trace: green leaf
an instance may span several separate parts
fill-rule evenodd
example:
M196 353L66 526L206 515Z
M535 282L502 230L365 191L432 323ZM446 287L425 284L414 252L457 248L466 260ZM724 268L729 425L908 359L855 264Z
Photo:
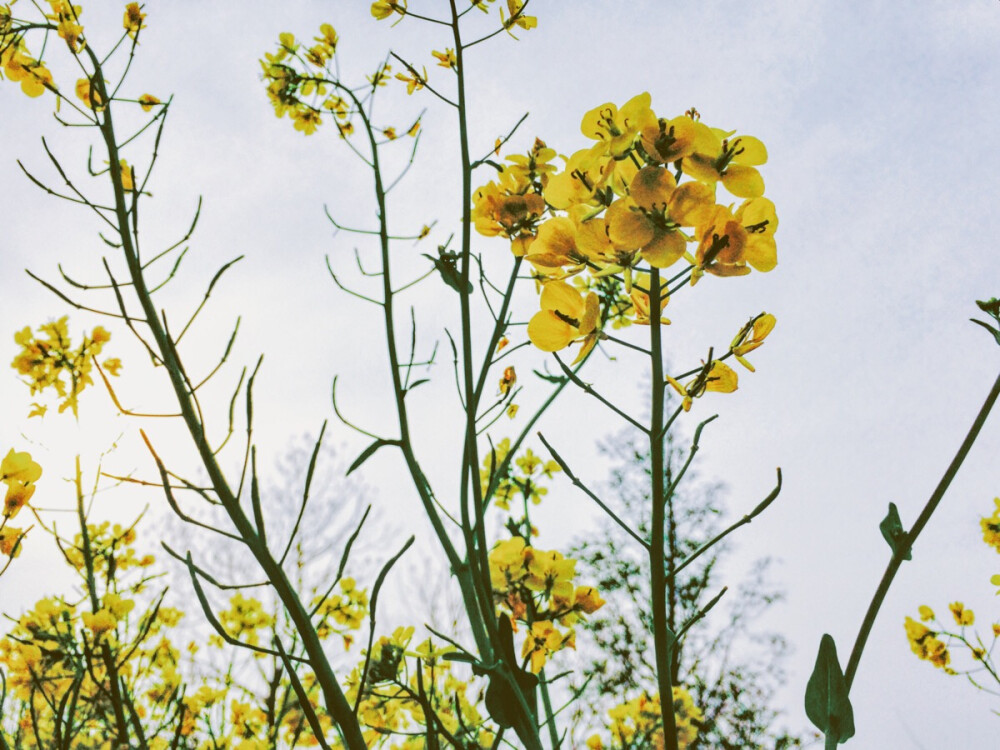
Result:
M429 254L424 254L425 257L432 261L436 269L439 273L446 284L460 293L462 292L461 275L458 268L457 263L459 256L455 253L443 251L443 249L439 248L439 257L435 258ZM466 281L465 294L472 294L473 290L473 283Z
M982 321L975 319L970 319L970 321L977 324L981 326L992 334L999 346L1000 344L1000 329L995 329L988 324Z
M376 452L380 448L387 445L399 445L398 441L394 440L389 440L380 438L367 447L355 460L348 469L345 476L349 475L358 468Z
M441 658L448 661L454 661L472 664L474 669L478 668L480 671L476 674L485 674L487 670L483 666L475 655L462 652L451 652L442 654Z
M879 527L883 536L889 545L894 556L898 554L900 547L906 544L906 534L903 528L897 507L894 503L890 502L887 515L880 523ZM908 548L903 559L908 560L912 560L912 551Z
M1000 301L996 298L991 298L988 300L977 300L976 304L982 311L987 313L1000 323Z
M834 639L828 634L823 634L815 666L807 685L805 700L806 714L813 724L828 737L842 744L855 734L853 711L849 698L848 689L837 655Z
M501 727L509 728L514 726L517 715L517 697L512 687L502 675L492 672L485 696L485 705L492 719ZM509 666L517 664L513 641L512 628L509 618L501 614L498 618L499 644L504 659ZM535 705L535 689L539 679L532 673L514 666L512 670L522 693L528 701L529 707L537 713Z

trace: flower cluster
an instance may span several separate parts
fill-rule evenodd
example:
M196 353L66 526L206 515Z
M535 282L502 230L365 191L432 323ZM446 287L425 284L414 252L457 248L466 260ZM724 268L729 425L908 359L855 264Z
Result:
M373 747L383 738L394 735L402 736L403 742L391 746L403 750L418 750L424 747L423 732L413 730L432 726L457 747L488 748L493 746L495 735L470 693L474 694L472 683L455 674L452 663L442 657L454 651L454 647L436 647L430 638L413 648L409 647L414 633L414 627L397 627L390 636L383 636L376 640L367 658L349 675L346 694L349 701L356 701L360 690L359 714L367 743ZM366 662L367 671L363 686L360 678Z
M312 603L318 617L317 632L321 638L326 638L335 633L340 635L347 650L354 641L351 632L359 629L368 613L369 598L367 590L358 588L353 578L343 578L338 583L341 593L318 598Z
M23 33L13 19L9 5L0 5L0 77L19 84L23 93L32 98L41 96L46 89L55 90L52 74L41 60L33 57L25 45ZM66 34L67 42L72 42L68 24L65 30L60 24L60 35Z
M252 646L260 645L260 631L267 631L275 625L275 618L265 610L263 603L259 600L252 597L245 597L237 592L231 599L229 608L218 613L218 619L229 635ZM217 636L213 636L213 642L222 645L216 640Z
M71 408L74 415L78 415L78 397L87 386L94 383L91 376L96 358L110 339L110 333L101 326L95 327L89 337L85 335L79 346L73 346L68 330L67 315L58 320L40 325L36 334L28 326L15 334L14 341L22 348L11 364L16 371L24 377L33 395L52 386L62 400L59 406L59 413ZM117 376L122 365L118 358L108 358L103 363L103 367L110 375ZM36 403L30 416L43 415L47 407Z
M26 533L25 529L8 525L8 521L16 516L34 494L37 480L41 477L42 469L40 465L33 461L30 454L26 452L16 452L11 448L0 464L0 483L6 486L0 523L0 556L12 558L20 554L22 540ZM6 565L0 565L0 572L6 569Z
M606 745L600 734L594 735L587 740L587 747L593 750L602 750L610 748L661 748L665 746L659 694L653 695L643 694L609 710L610 723L607 728L610 735L610 742ZM683 750L695 742L703 715L700 709L695 705L689 693L683 687L675 686L673 690L673 707L677 729L678 746Z
M42 469L40 465L33 461L30 454L26 452L16 452L12 448L0 463L0 482L6 485L6 490L2 514L4 520L14 518L35 492L35 484L42 474Z
M311 46L299 43L291 33L279 34L278 48L274 54L267 53L261 61L267 94L278 117L290 116L296 129L307 135L314 133L322 123L322 115L325 111L333 116L342 136L348 136L353 129L350 120L351 109L345 99L331 91L332 82L327 80L327 69L335 54L339 40L337 32L328 24L322 24L319 35ZM296 68L297 62L302 72Z
M938 633L920 622L915 621L910 617L906 617L904 626L911 649L920 659L929 661L936 667L942 668L950 673L954 672L948 667L951 658L945 642L937 638Z
M523 11L525 4L525 0L506 0L507 14L501 5L499 11L500 21L503 29L508 31L515 26L527 30L537 27L537 17L526 15ZM375 0L370 7L370 13L376 20L383 20L398 16L394 23L399 23L407 14L407 0ZM489 12L488 5L495 0L471 0L471 6L480 10L485 13Z
M182 681L176 669L180 658L167 633L176 626L183 613L162 603L162 599L142 597L150 578L144 574L130 575L127 571L134 567L146 567L154 561L151 556L138 557L134 551L135 531L94 524L87 526L87 548L92 556L91 570L78 570L91 595L80 602L56 597L43 598L14 621L14 626L0 641L0 667L5 671L9 702L4 706L4 717L17 720L15 735L10 735L16 747L43 748L59 746L64 727L72 723L74 734L71 748L104 747L116 708L129 695L129 704L150 728L160 722L171 723L176 716ZM80 534L75 546L63 548L68 557L83 553ZM174 729L162 744L150 742L150 746L167 750ZM117 699L107 688L112 682L116 684Z
M321 24L319 36L314 37L311 43L298 41L292 33L280 33L277 50L273 53L266 53L260 61L267 94L277 117L289 116L297 130L306 135L314 134L322 124L324 116L331 116L341 137L346 138L354 133L353 117L358 111L359 102L354 92L340 83L336 74L334 62L339 36L330 24ZM421 125L418 120L402 130L395 126L386 126L380 131L386 140L395 140L401 131L415 137ZM384 62L369 79L373 89L385 85L390 80L391 66ZM423 86L427 78L411 70L408 75L398 74L397 78L406 81L411 92Z
M510 511L510 502L520 495L526 503L538 505L549 489L540 483L540 479L550 479L562 469L554 460L544 461L530 449L526 449L509 464L504 475L499 478L496 474L509 454L511 445L509 438L504 438L483 458L480 479L483 495L487 495L491 482L495 484L492 499L494 505L504 511Z
M736 276L773 270L777 262L774 234L778 223L773 203L763 196L765 186L757 167L767 161L766 147L756 138L707 126L695 110L671 119L658 117L650 107L650 94L639 94L620 108L608 102L585 114L580 130L595 143L564 158L565 166L560 172L550 163L556 154L538 140L529 154L510 156L495 180L479 188L473 196L475 225L480 234L509 238L514 254L527 258L542 286L539 312L529 321L528 336L543 351L557 351L575 343L580 345L579 360L598 342L604 322L622 318L622 310L602 311L595 292L565 283L567 278L587 271L594 277L620 276L629 297L631 322L648 323L651 315L661 315L668 298L666 284L659 290L659 310L651 310L649 277L636 275L643 270L669 268L682 259L688 263L685 273L693 284L704 275ZM757 346L766 334L763 327L737 344L739 357ZM743 202L737 204L717 203L718 185Z
M1000 622L993 622L990 627L992 640L986 644L976 628L976 614L959 600L948 605L951 618L958 631L949 631L950 624L937 621L934 610L925 604L918 608L919 621L909 617L905 618L904 627L911 649L920 659L928 661L949 675L978 673L984 670L1000 685L1000 679L992 662L992 651L1000 632ZM1000 498L995 498L992 516L980 518L984 543L1000 552ZM968 670L957 670L951 666L955 645L968 652L974 662ZM1000 573L990 578L992 585L1000 587Z
M989 546L993 547L1000 554L1000 496L994 499L995 508L991 516L981 518L981 525L983 536L983 541Z
M528 546L524 539L518 536L499 542L489 553L490 573L494 598L500 612L505 613L516 623L524 623L528 629L522 647L522 658L529 659L532 671L538 672L552 654L566 647L575 647L575 632L572 625L583 617L599 609L605 603L593 586L580 586L574 584L576 560L565 557L557 551L544 551ZM567 629L561 631L557 624Z

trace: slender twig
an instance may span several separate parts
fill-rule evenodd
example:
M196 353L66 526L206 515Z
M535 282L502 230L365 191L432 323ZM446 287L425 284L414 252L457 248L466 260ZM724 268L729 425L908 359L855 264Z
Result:
M367 680L367 675L371 657L371 652L374 638L376 618L376 608L379 593L386 577L393 566L409 548L415 540L415 536L410 536L398 553L388 560L383 566L373 586L369 609L369 621L370 629L367 649L362 670L360 674L358 691L354 706L354 713L357 714L364 694L364 687Z
M850 690L860 662L863 651L874 622L897 571L938 506L977 438L1000 393L1000 375L998 375L964 440L911 529L903 536L889 562L863 619L845 670L845 679L848 690Z
M637 533L579 479L565 461L539 431L538 437L573 484L581 490L597 504L613 520L630 536L648 551L650 545Z
M565 364L557 354L553 354L560 367L567 378L586 393L594 397L609 409L618 415L634 427L643 433L649 434L649 430L643 425L614 404L595 390L590 384L583 382L569 366Z
M780 468L777 468L777 482L775 488L749 513L745 515L717 535L700 546L675 567L672 573L674 577L696 559L731 533L742 526L748 524L765 510L779 495L782 485L782 476Z

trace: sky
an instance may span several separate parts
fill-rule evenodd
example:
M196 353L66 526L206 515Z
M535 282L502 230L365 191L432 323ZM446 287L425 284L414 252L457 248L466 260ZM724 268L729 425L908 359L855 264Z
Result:
M710 344L726 344L747 318L766 309L779 324L732 395L712 394L697 403L684 430L715 412L721 415L705 432L699 457L701 475L726 483L731 512L745 513L770 491L779 465L785 478L782 494L766 514L741 531L727 573L735 580L760 555L773 555L786 598L767 618L795 646L782 703L789 726L805 726L801 697L823 632L834 635L844 661L889 554L877 527L892 500L910 525L959 445L1000 368L1000 349L968 319L978 314L973 301L1000 295L996 255L1000 154L997 149L1000 5L993 0L890 2L633 2L614 6L597 2L535 2L539 29L479 45L469 59L470 127L475 152L484 152L527 111L511 147L525 151L536 136L567 155L587 145L578 128L584 111L649 90L656 113L672 117L695 105L707 123L759 137L769 148L763 176L779 217L777 269L736 279L708 278L670 304L666 344L678 370L698 361ZM373 431L392 430L384 350L375 311L332 285L323 260L361 284L352 251L371 252L362 238L334 232L323 211L354 226L374 226L369 176L328 128L306 138L270 111L256 61L284 30L309 38L324 21L340 32L344 77L362 81L391 48L447 81L429 53L453 44L433 27L405 22L394 28L371 20L366 3L259 3L236 18L228 5L180 1L147 4L148 24L129 80L135 92L174 97L143 222L146 248L167 246L184 234L199 197L205 198L191 252L162 301L179 319L194 306L219 265L244 255L215 289L201 328L192 330L190 356L209 370L238 314L243 318L231 368L214 396L220 422L239 367L264 353L256 409L261 454L279 455L288 441L331 420L330 438L344 457L358 454L370 440L336 423L329 397L334 374L345 413ZM993 416L890 592L876 623L852 692L858 731L851 748L990 747L996 732L997 699L911 655L901 625L923 603L942 613L957 599L975 610L985 630L1000 617L989 576L1000 571L998 554L980 542L979 521L999 494L1000 416ZM52 181L40 136L80 175L86 164L86 133L62 128L51 118L52 98L29 100L5 81L0 86L0 324L0 360L14 358L13 331L67 313L78 327L101 322L68 307L21 271L58 279L57 264L82 279L100 280L105 247L85 211L48 198L28 182L15 162ZM393 214L402 232L438 221L429 243L442 243L459 225L454 117L425 93L408 100L398 86L378 111L404 129L427 107L417 162L400 187ZM67 444L91 450L117 440L121 448L105 460L118 471L149 472L137 433L140 425L183 466L189 451L175 426L98 417L107 405L100 397L79 435L55 418L24 420L30 399L12 372L0 378L0 447L32 445L54 465ZM457 437L449 351L440 329L458 308L436 288L413 292L423 351L441 341L434 383L413 406L421 432L418 449L441 486L451 486ZM571 393L540 429L595 484L604 478L595 445L622 425L593 401ZM427 538L396 457L385 451L361 470L382 514ZM537 518L545 541L553 546L605 521L584 508L587 501L565 481L555 486ZM119 395L144 409L168 408L168 395L124 331L112 330L124 366ZM3 610L24 606L57 575L29 550L0 583ZM599 357L587 379L614 391L623 406L641 416L642 372ZM120 28L120 8L83 6L92 43L113 38ZM422 271L434 246L398 245L400 279ZM501 264L503 244L476 238L476 249ZM112 506L124 514L161 498L144 494ZM524 355L525 405L540 397ZM433 12L439 3L412 1L411 8ZM149 162L144 145L134 150L136 164Z

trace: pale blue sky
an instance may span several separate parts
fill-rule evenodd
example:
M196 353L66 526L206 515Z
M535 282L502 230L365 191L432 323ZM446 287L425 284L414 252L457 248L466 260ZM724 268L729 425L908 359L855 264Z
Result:
M704 437L702 473L729 483L732 512L748 510L771 488L775 466L783 467L786 489L767 515L740 533L738 557L778 556L789 597L770 621L796 645L785 702L791 724L802 722L801 695L822 632L834 634L844 659L889 553L877 526L891 500L910 524L960 442L1000 365L1000 350L966 319L977 313L972 300L1000 294L997 265L1000 98L1000 3L990 0L922 2L545 2L535 0L539 29L477 48L470 61L474 150L486 150L525 110L532 113L513 145L525 149L536 134L565 154L585 145L578 129L583 112L605 101L621 102L649 90L657 113L673 116L695 105L708 123L758 136L770 150L763 177L780 219L777 270L740 279L708 279L671 305L667 340L678 367L697 360L709 344L726 344L748 316L767 309L779 323L735 395L701 400L691 420L721 413ZM375 25L364 3L287 2L236 12L228 3L152 2L132 80L136 93L175 94L146 222L148 247L177 238L200 193L206 202L184 276L167 298L189 305L217 266L239 253L248 255L219 289L210 320L222 328L242 313L241 359L267 354L258 386L262 449L275 449L330 415L329 380L339 372L347 409L372 425L390 425L377 323L360 304L344 298L325 278L324 253L340 268L353 266L354 237L333 237L321 205L354 224L373 223L365 175L328 130L306 139L273 116L263 94L256 60L284 30L308 37L326 20L341 32L345 71L370 71L389 44L444 78L427 53L453 44L428 27ZM1000 416L995 415L891 592L874 631L853 692L858 729L852 748L991 747L998 728L992 702L958 678L947 678L909 654L902 619L926 602L941 611L960 598L985 621L1000 616L989 580L1000 558L979 542L978 520L999 493ZM0 258L0 321L8 332L69 310L20 273L25 266L51 279L57 262L95 279L105 249L83 212L45 198L21 176L14 159L49 175L39 133L80 170L78 133L66 134L50 119L51 101L28 101L5 82L0 87ZM436 219L442 241L461 213L447 169L456 164L451 115L427 99L401 103L400 125L429 105L421 162L408 177L397 212L404 225ZM587 467L596 440L618 428L613 419L582 398L572 398L543 429L574 463ZM18 444L26 394L11 376L0 382L0 445ZM388 454L369 463L366 477L394 513L413 500L390 476L400 467ZM637 414L640 375L623 363L595 366L592 381L610 383ZM574 531L554 528L586 500L560 484L541 523L555 541ZM23 600L47 579L41 568L23 563L2 581L4 603ZM425 434L421 448L444 487L451 476L444 432ZM428 418L452 408L447 368L439 369L442 385L414 407ZM140 356L127 361L122 387L135 400L155 401L129 375L144 370ZM84 21L119 28L120 10L85 6ZM360 451L366 441L338 427L334 440ZM403 244L399 264L418 268L420 249ZM15 353L10 337L0 330L0 361ZM427 311L425 341L440 321ZM136 425L125 422L126 443L136 442Z

